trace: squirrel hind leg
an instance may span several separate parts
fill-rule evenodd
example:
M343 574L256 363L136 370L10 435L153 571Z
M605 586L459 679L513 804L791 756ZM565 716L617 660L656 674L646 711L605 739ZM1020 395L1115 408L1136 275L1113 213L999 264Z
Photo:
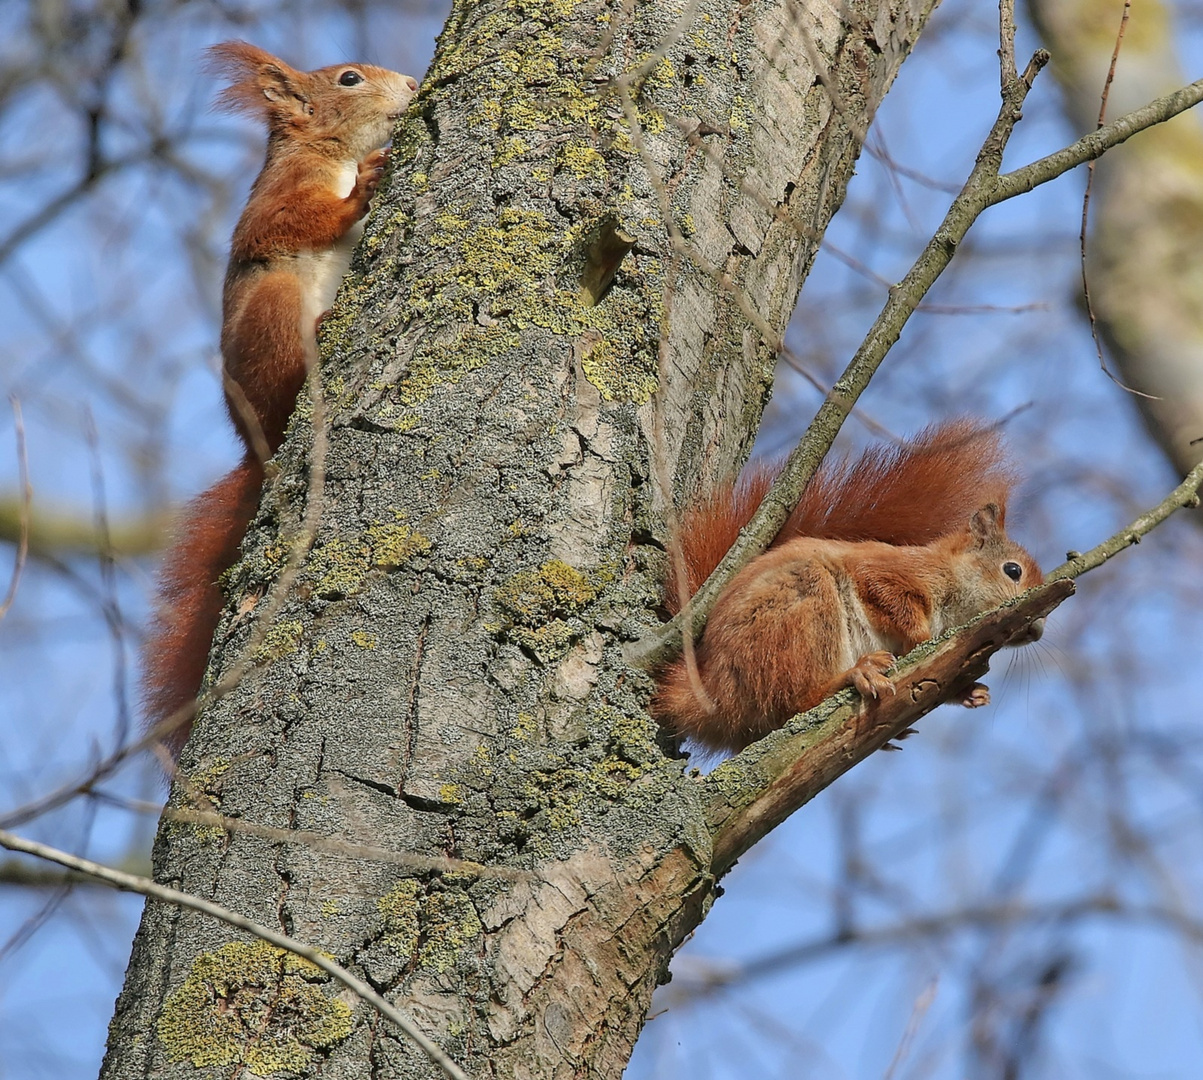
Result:
M258 274L238 287L241 294L223 329L222 344L227 406L233 425L249 450L261 458L276 452L283 441L284 433L311 364L316 360L316 323L321 311L307 311L302 281L292 272L270 271Z

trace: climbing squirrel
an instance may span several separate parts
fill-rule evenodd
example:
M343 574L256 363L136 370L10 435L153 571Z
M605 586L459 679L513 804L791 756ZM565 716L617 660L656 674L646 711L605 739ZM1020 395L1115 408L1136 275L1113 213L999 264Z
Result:
M996 433L978 422L964 419L930 427L900 447L872 446L858 460L823 465L767 552L751 561L719 596L694 652L694 671L683 656L661 670L651 712L667 729L713 750L740 750L843 687L852 687L869 700L894 691L886 671L897 656L1042 582L1042 572L1029 553L1005 535L1005 507L1016 478ZM778 470L761 467L710 494L683 516L679 531L686 595L692 595L718 563L765 496ZM969 708L989 703L988 688L976 683L960 701ZM1011 645L1039 639L1041 619ZM681 605L669 587L669 610Z
M231 41L208 49L209 69L229 81L218 106L252 114L265 122L268 132L266 158L235 229L224 286L221 344L225 398L231 421L246 450L241 464L188 506L160 573L158 606L144 652L143 697L149 726L161 724L195 700L223 602L217 578L235 562L239 545L257 506L266 460L279 449L298 394L317 359L317 326L333 301L363 227L362 222L382 174L392 128L419 88L414 78L371 65L348 62L303 73L247 42ZM161 736L176 755L187 737L191 722L181 722Z

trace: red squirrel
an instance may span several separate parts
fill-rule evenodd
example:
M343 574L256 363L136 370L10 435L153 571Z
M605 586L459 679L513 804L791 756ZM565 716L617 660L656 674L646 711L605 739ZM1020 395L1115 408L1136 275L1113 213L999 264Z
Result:
M416 79L368 64L348 63L302 72L247 42L231 41L208 50L209 68L230 82L219 98L220 107L250 113L264 121L268 130L266 158L235 229L224 286L221 342L226 408L246 451L241 464L188 506L160 573L158 606L144 652L143 690L148 725L164 724L196 699L223 602L217 580L235 562L240 542L257 507L265 460L279 449L298 394L317 359L317 326L332 302L363 229L362 221L381 177L391 130L418 90ZM177 756L192 726L188 717L161 736Z
M692 678L684 656L661 670L651 711L666 728L711 750L740 750L843 687L852 686L868 699L894 691L886 672L897 656L1042 582L1042 573L1032 556L1004 533L1005 509L1014 478L997 434L973 421L959 420L932 427L898 448L871 447L857 461L823 465L768 551L747 564L718 598L695 650L696 673ZM770 488L775 470L758 468L737 484L720 488L683 516L679 532L688 595L692 595L715 567ZM969 708L989 702L988 689L977 683L960 701ZM1037 640L1042 632L1042 619L1012 645Z

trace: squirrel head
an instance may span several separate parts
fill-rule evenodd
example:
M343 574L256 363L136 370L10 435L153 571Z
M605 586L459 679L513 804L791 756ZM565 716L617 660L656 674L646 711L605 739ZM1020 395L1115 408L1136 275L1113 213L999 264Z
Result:
M946 538L945 542L951 549L953 581L948 614L954 622L963 622L1004 602L1043 582L1042 572L1030 553L1009 538L1005 531L1005 506L991 501L974 512L965 530ZM1010 641L1011 645L1023 645L1039 639L1043 632L1044 619L1034 621L1021 635Z
M309 144L326 144L338 149L338 156L357 161L389 141L394 124L419 89L415 78L368 64L352 63L328 66L308 72L299 71L264 50L241 40L218 44L208 49L208 69L231 82L218 98L218 107L252 114L264 120L272 137Z

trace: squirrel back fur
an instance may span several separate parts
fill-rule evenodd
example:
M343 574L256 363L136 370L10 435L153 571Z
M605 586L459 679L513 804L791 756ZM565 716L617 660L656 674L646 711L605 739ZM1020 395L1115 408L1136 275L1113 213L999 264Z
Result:
M773 542L774 547L798 537L856 541L875 540L898 546L923 545L962 528L975 510L990 502L1004 509L1017 478L997 430L972 418L961 418L929 426L900 445L871 445L857 459L826 460L809 483L802 497ZM750 465L736 481L716 486L682 514L677 536L684 562L687 596L692 596L719 563L753 515L783 467L783 462ZM684 599L670 586L666 591L665 606L675 615Z

